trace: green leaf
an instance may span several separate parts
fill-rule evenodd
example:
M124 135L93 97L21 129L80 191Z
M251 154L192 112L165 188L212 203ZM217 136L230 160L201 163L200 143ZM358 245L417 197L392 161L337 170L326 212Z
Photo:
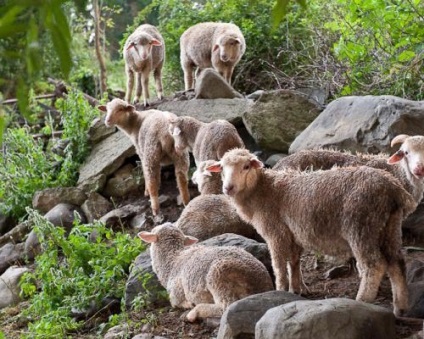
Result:
M401 62L405 62L409 61L415 57L417 55L412 51L405 50L407 51L403 51L398 57L398 61Z

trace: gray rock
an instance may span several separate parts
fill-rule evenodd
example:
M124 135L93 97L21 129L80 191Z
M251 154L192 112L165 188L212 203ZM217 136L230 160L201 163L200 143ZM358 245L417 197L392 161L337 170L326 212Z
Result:
M406 272L407 282L409 284L416 282L424 281L424 261L416 259L413 260L407 264L407 268Z
M100 218L100 221L105 223L106 227L113 228L113 229L121 227L131 227L131 221L136 215L141 214L149 207L147 203L143 205L127 205L117 209L112 210L105 215Z
M78 188L84 191L85 192L97 192L102 190L106 184L107 180L107 176L105 174L101 173L100 174L92 176L83 182L78 185Z
M277 91L264 92L252 106L243 115L243 122L250 134L261 147L266 149L280 151L287 154L290 145L297 135L307 127L319 114L324 108L314 100L299 92L287 90L275 90Z
M19 298L20 290L19 283L20 279L24 273L29 271L29 269L25 267L12 266L8 268L6 272L3 273L0 277L0 309L10 306L14 305L20 301L20 296Z
M52 208L61 203L67 203L72 204L80 207L87 198L87 196L81 189L74 187L59 187L57 188L51 188L45 189L41 191L37 191L34 196L32 202L33 208L45 213L51 210Z
M156 275L153 271L150 254L149 251L145 251L138 256L135 260L125 287L125 304L128 309L131 308L133 300L140 295L147 303L153 303L164 300L163 296L166 294L166 291L160 283Z
M91 144L95 144L105 139L112 134L116 132L116 127L107 127L104 122L105 118L105 113L101 118L97 118L93 120L90 127L88 132L89 140Z
M409 233L419 242L423 242L424 238L424 203L422 200L414 212L408 216L406 220L404 220L402 224L402 228Z
M94 223L92 222L99 219L113 209L113 206L111 202L100 194L95 192L88 193L88 197L81 207L81 208L85 215L89 223Z
M91 151L85 162L80 168L78 183L78 185L84 186L88 180L96 177L100 178L102 174L107 176L113 173L122 166L126 158L130 157L136 154L134 146L129 138L122 132L120 131L111 135L94 146Z
M8 243L6 244L0 248L0 274L1 274L6 271L9 267L20 262L24 262L24 245L25 244L21 243L16 244Z
M296 91L300 92L307 95L308 97L313 99L319 103L319 104L324 105L328 98L329 94L327 89L319 88L306 87L302 88L296 88Z
M196 94L195 99L217 99L221 98L228 99L239 98L243 98L243 95L234 90L234 88L229 84L226 81L215 69L211 68L207 68L200 71L200 74L196 74L195 92Z
M204 122L210 122L219 119L224 119L236 125L241 123L242 119L242 114L247 111L249 107L253 104L253 101L248 99L240 99L237 98L233 99L207 99L197 100L197 99L185 101L175 101L162 103L158 107L159 110L170 111L179 116L187 115Z
M319 147L331 147L348 150L374 153L381 152L390 152L390 142L393 137L403 133L413 135L424 134L424 101L412 101L393 96L352 96L340 98L330 103L327 107L295 140L290 147L289 153L293 153L303 149L309 149Z
M424 281L417 281L412 283L408 284L409 300L409 310L407 311L405 316L413 318L424 318Z
M395 318L392 312L387 309L374 305L343 298L335 298L331 299L310 301L296 301L270 309L265 314L256 324L255 333L255 339L283 338L298 339L311 338L312 333L314 338L351 339L373 338L374 339L396 339L395 322Z
M287 154L277 153L278 154L274 154L267 158L266 162L265 160L265 165L272 168L278 161L287 156Z
M125 339L129 337L130 331L128 324L120 324L109 329L103 338L104 339Z
M106 196L113 197L123 197L133 192L144 191L144 185L139 185L137 178L137 174L134 170L134 166L130 164L126 164L115 172L113 177L110 178L107 182L103 192Z
M5 234L9 231L16 226L16 222L12 217L3 215L4 214L0 214L0 236Z
M264 293L253 295L237 301L231 304L224 313L221 319L220 326L217 338L220 339L242 338L246 339L250 338L254 338L256 324L266 312L268 310L277 306L298 300L306 300L303 297L286 291L270 291Z
M236 234L230 233L220 235L216 236L199 243L206 246L234 246L242 248L251 254L256 258L263 263L269 272L272 273L272 269L271 260L268 248L265 243L260 243L254 240Z
M25 236L25 235L29 233L31 229L31 224L27 221L26 221L19 224L11 230L2 236L0 236L0 247L10 242L13 243L19 243L23 241Z

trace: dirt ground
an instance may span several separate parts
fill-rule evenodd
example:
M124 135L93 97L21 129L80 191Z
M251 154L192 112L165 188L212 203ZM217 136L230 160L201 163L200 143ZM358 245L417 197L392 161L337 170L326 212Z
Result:
M148 333L167 338L196 338L203 339L217 337L217 320L193 323L189 323L184 320L186 312L178 309L174 309L166 304L139 311L129 313L129 322L128 338L140 333ZM305 283L309 290L304 296L309 299L321 299L337 297L344 297L354 299L359 287L359 279L355 269L343 271L340 277L333 279L326 278L325 273L336 265L326 260L318 260L318 266L315 254L305 253L302 258L302 270ZM0 311L0 330L4 332L7 338L20 338L25 331L26 325L19 317L20 310L26 307L24 302L17 306ZM176 205L177 192L172 173L164 171L161 192L170 198L166 204L161 207L164 217L164 221L175 221L184 207ZM422 321L417 319L399 319L396 324L397 338L406 338L422 330ZM375 304L392 310L392 295L389 281L386 276L381 285ZM94 335L92 329L87 325L87 333L76 333L70 336L74 338L98 338L98 335ZM407 262L413 259L420 259L424 261L424 251L419 251L405 253ZM140 196L132 196L118 202L118 206L133 202L148 199ZM419 244L413 243L413 239L405 239L405 246ZM191 186L190 190L193 196L197 194L195 186Z

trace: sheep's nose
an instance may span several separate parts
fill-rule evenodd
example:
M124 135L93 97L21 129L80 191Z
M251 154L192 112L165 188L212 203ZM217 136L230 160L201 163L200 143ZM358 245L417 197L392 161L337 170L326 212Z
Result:
M420 177L424 177L424 166L422 165L418 166L414 169L414 175Z
M228 56L225 54L224 53L221 57L222 61L226 62L227 60L228 62Z
M234 192L234 185L230 185L232 184L228 185L227 185L223 187L224 194L228 195L232 195Z

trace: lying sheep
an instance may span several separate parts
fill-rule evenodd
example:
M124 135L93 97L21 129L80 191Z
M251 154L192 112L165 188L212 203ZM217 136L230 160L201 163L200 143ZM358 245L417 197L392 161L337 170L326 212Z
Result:
M186 206L176 223L176 225L184 234L195 237L201 241L226 233L232 233L256 240L263 241L252 226L242 220L228 198L222 194L217 195L202 195L195 198Z
M273 289L272 280L263 264L246 251L235 247L222 247L197 245L184 247L196 243L197 239L185 235L177 228L170 223L166 223L156 227L150 232L139 232L139 237L144 241L152 244L150 248L153 269L162 285L168 290L171 306L189 309L195 306L187 315L187 320L192 322L199 318L220 317L225 309L232 303L247 296L268 291Z
M379 286L385 272L387 271L392 285L394 312L398 316L408 308L408 294L405 276L405 265L401 250L401 221L415 209L417 204L409 193L403 189L398 180L385 171L364 166L359 167L337 168L328 171L302 172L293 170L277 171L262 168L263 164L252 154L242 148L228 151L221 160L206 168L213 172L222 172L224 193L230 196L240 216L247 222L251 223L265 240L269 247L278 289L288 289L293 292L300 292L301 279L300 258L303 248L334 256L354 256L357 261L361 279L359 290L356 299L361 301L370 302L376 298ZM289 266L289 285L287 278L287 262Z
M143 173L145 180L146 189L145 193L150 196L153 215L158 215L159 211L159 203L160 169L162 165L174 164L178 187L184 204L187 205L190 199L188 188L188 180L187 175L189 168L189 155L187 151L177 152L175 150L173 137L168 132L170 120L177 117L172 113L155 110L149 110L141 112L136 111L135 107L120 99L114 99L105 106L104 105L97 107L102 111L107 112L105 120L106 127L115 125L127 135L132 141L141 160Z
M163 97L162 80L161 73L165 58L165 45L163 37L159 32L156 27L148 24L143 24L136 29L128 38L125 43L123 53L125 64L125 69L127 76L127 87L125 100L130 103L134 82L134 78L136 75L136 93L133 104L138 103L142 92L143 94L145 108L148 104L149 94L149 76L152 71L155 81L157 96L161 101Z
M220 23L209 22L197 24L187 29L182 35L180 39L180 48L181 52L180 57L182 67L184 74L185 90L193 89L193 72L195 67L203 69L212 67L219 72L230 85L234 68L245 52L246 46L244 37L238 26L230 23Z
M359 153L355 155L345 152L330 150L303 150L281 159L273 168L275 170L283 170L288 168L297 169L302 171L308 168L326 170L336 166L342 167L364 165L375 168L386 170L398 179L404 187L414 198L416 202L420 202L423 196L424 188L424 136L410 136L403 134L394 138L391 143L392 148L396 144L402 144L399 150L387 160L387 154L380 154L376 155Z
M207 167L215 162L215 160L207 160L205 161L201 161L198 165L196 171L192 175L192 182L197 185L199 191L201 195L212 194L222 194L222 182L220 174L216 173L212 173L206 170Z

